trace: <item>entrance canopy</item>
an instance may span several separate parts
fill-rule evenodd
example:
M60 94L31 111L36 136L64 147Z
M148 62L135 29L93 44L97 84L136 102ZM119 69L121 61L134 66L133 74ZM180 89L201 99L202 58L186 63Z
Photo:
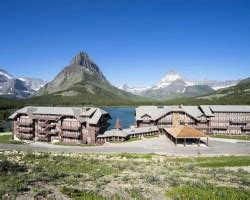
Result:
M200 131L188 126L177 126L169 128L164 128L164 129L168 134L177 139L180 138L184 139L187 138L187 139L190 138L199 138L208 137L205 134Z

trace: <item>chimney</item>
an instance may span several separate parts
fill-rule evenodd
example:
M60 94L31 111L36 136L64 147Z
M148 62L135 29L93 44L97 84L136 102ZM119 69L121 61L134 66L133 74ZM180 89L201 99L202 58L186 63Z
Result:
M122 129L122 127L120 123L119 116L116 121L115 127L113 128L118 129Z

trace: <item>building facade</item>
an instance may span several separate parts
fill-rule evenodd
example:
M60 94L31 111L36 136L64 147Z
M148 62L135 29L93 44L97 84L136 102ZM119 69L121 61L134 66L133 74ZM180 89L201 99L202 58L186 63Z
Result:
M97 134L103 134L107 129L109 125L108 120L111 119L110 115L102 109L90 107L77 108L67 107L25 107L12 114L9 118L12 122L13 137L16 139L52 142L58 141L59 142L72 143L81 144L79 143L92 144L96 144Z
M104 132L104 134L101 134L97 136L97 139L98 143L102 144L106 142L123 142L131 138L139 138L143 137L159 135L159 130L157 126L143 127L132 127L124 129L122 129L119 118L117 120L114 128L110 130Z
M136 123L138 127L156 126L160 129L174 126L177 124L182 125L186 125L202 131L203 133L210 134L229 134L231 135L250 134L250 106L242 105L211 105L189 106L141 106L137 108L135 113L136 117Z

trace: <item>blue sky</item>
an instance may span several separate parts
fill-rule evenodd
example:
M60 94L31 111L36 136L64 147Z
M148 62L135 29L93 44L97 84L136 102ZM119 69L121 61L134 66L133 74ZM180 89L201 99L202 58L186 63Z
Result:
M59 71L69 63L73 56L80 51L85 51L94 59L110 82L117 86L126 83L130 85L152 85L158 82L169 69L175 69L184 76L191 79L217 79L222 80L243 78L250 75L250 1L236 0L174 0L98 0L14 0L0 1L0 66L15 76L19 77L23 76L38 77L48 80L52 80Z

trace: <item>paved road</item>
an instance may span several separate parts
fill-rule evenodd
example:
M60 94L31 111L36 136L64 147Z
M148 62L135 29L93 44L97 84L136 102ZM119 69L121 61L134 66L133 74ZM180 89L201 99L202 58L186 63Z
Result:
M12 150L33 151L54 152L77 153L91 152L96 153L119 153L123 152L134 153L154 153L170 155L179 155L177 156L186 155L199 155L197 154L206 155L250 155L250 142L237 142L233 143L224 141L220 141L211 139L209 142L209 148L204 145L199 147L196 145L188 145L185 147L181 144L176 146L164 136L161 136L158 138L145 139L141 140L132 142L115 144L106 144L103 146L86 147L78 146L63 146L50 144L46 143L36 142L22 145L18 144L0 144L0 150Z

